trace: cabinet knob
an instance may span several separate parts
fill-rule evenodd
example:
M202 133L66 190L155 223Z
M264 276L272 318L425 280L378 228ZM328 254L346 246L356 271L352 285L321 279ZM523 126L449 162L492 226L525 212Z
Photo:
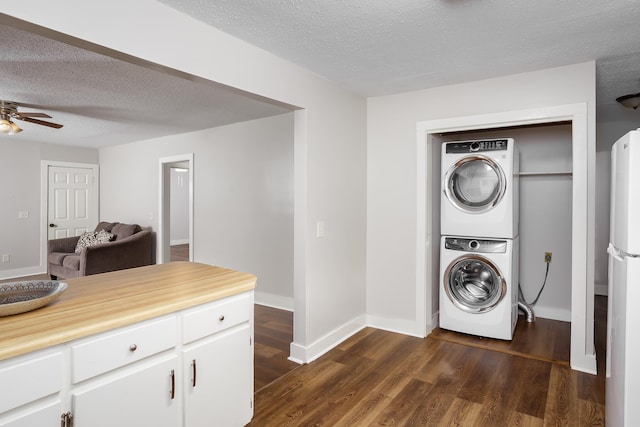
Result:
M132 352L135 352L137 350L137 346L136 344L132 344L129 346L129 350Z
M225 317L224 315L220 315L219 317L219 321L222 321L220 322L224 321Z

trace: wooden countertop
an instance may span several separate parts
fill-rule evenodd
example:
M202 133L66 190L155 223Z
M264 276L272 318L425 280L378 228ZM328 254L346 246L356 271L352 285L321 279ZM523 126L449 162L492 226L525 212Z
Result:
M198 263L182 262L173 262L65 280L69 287L62 295L47 306L30 312L0 318L0 360L27 353L174 312L254 289L256 284L256 277L250 274Z

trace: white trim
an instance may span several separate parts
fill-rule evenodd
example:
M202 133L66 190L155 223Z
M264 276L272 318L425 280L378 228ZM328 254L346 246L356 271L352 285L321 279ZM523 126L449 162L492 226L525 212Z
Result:
M43 271L40 266L35 266L33 267L28 267L10 270L5 270L0 273L0 280L11 279L18 279L27 276L32 276L37 275L46 274L46 269Z
M406 319L392 318L371 315L367 315L367 326L382 330L393 332L416 337L423 338L426 336L424 330L424 325L418 325L418 322L414 322Z
M354 319L335 329L306 347L295 343L291 343L290 348L290 355L289 360L299 363L310 363L323 355L366 327L366 316L362 315Z
M165 188L169 188L170 184L170 166L174 163L179 163L188 162L189 173L189 210L188 214L189 224L189 238L187 243L189 243L189 261L194 261L194 165L194 153L188 153L184 154L159 158L159 208L157 237L156 250L156 263L160 264L170 261L169 237L164 241L168 234L170 216L169 212L170 206L170 200L166 198Z
M417 122L417 154L418 160L416 258L417 262L416 277L416 296L427 295L424 299L418 301L417 319L430 319L431 294L424 291L427 281L427 271L440 268L433 261L429 248L436 244L433 235L429 234L431 225L428 221L427 201L424 195L433 186L432 179L427 173L430 152L427 148L432 142L432 135L447 132L496 128L568 121L572 123L573 188L572 195L572 292L571 315L571 368L585 372L596 373L593 321L594 317L593 307L594 289L593 259L594 249L595 166L595 136L590 134L586 103L564 105L444 119Z
M602 296L608 296L608 285L607 283L601 284L603 283L596 283L594 289L594 291L595 295Z
M535 306L534 305L533 310L536 319L538 318L547 319L565 322L571 322L571 310L561 309L551 307Z
M190 243L188 238L186 239L180 239L170 240L170 244L171 246L178 245L188 244Z
M255 303L259 305L265 306L287 311L292 312L294 311L294 301L293 297L287 297L270 293L261 292L256 290L255 293Z
M293 329L293 341L290 346L290 359L296 361L306 361L304 349L307 343L307 272L308 234L307 226L308 222L308 181L307 177L308 163L308 144L307 137L308 133L307 110L301 109L294 112L294 241L293 296L294 300Z
M40 259L38 269L46 272L47 268L47 252L48 230L48 167L60 167L77 168L92 169L94 178L94 202L91 209L97 226L100 217L99 212L100 186L99 175L99 164L67 162L48 160L41 160L41 190L40 213Z

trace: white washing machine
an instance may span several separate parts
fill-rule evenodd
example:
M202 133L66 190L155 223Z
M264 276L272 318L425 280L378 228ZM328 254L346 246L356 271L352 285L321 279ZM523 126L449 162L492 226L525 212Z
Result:
M441 210L441 235L478 236L512 239L519 234L519 156L512 138L449 142L442 145L441 167L442 173Z
M440 328L480 336L507 340L511 341L517 320L519 239L496 239L443 236L441 240L441 253L439 301L440 309Z

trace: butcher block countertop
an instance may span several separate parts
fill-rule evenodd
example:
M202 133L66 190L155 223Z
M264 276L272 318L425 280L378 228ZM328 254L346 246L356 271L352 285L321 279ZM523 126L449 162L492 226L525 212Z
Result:
M69 286L62 295L47 306L30 312L0 318L0 360L6 359L102 332L178 311L254 289L256 284L256 276L249 274L198 263L184 262L167 263L64 280Z

